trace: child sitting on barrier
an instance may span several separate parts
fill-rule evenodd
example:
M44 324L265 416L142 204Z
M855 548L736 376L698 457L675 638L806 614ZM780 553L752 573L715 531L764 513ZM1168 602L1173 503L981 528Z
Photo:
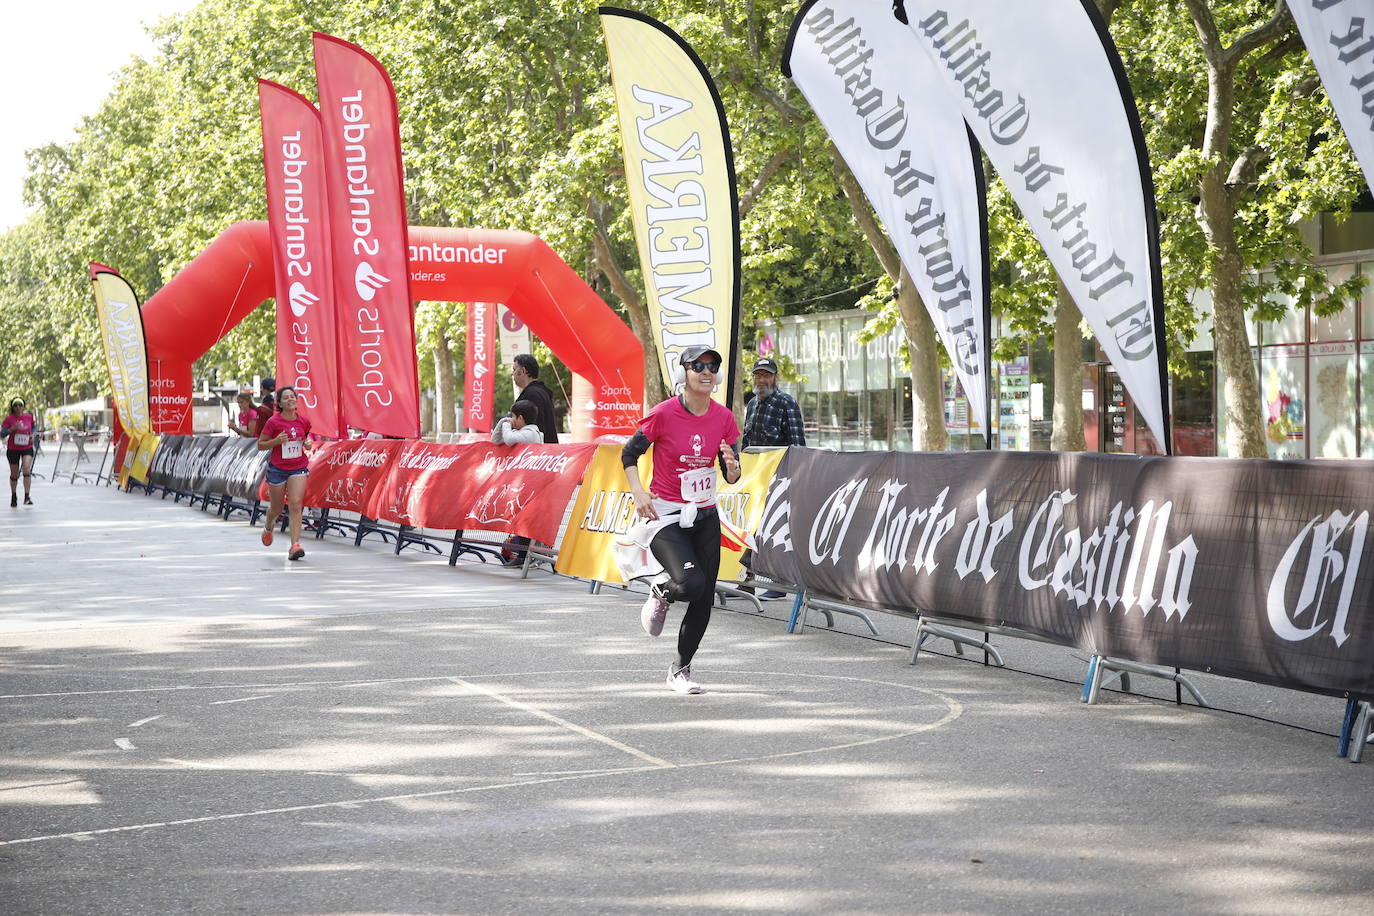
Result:
M536 422L537 412L535 405L528 400L516 400L511 409L511 416L501 418L493 429L491 435L491 441L498 444L511 445L527 443L542 443L544 439L543 434Z
M491 438L492 443L508 445L542 443L545 437L536 422L538 410L530 400L516 400L511 409L511 416L501 418L492 431ZM523 566L526 552L523 548L529 545L530 539L519 536L512 536L504 543L501 553L501 564L510 567Z

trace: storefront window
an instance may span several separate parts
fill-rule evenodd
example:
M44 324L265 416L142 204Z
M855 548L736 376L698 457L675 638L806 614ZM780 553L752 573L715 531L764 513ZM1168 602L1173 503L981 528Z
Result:
M865 361L866 357L866 348L859 342L859 336L867 320L861 316L844 318L841 328L841 342L843 358L842 385L845 390L852 392L860 392L866 389Z
M1190 371L1189 376L1177 378L1172 387L1173 423L1175 454L1182 456L1213 456L1217 454L1216 425L1213 414L1214 370L1214 357L1212 353L1188 353L1186 358Z
M1311 338L1312 342L1325 341L1349 341L1355 339L1356 303L1348 302L1346 308L1337 314L1323 317L1317 315L1313 310L1311 318ZM1333 287L1350 279L1354 275L1355 265L1343 265L1328 270L1328 280Z
M807 444L811 446L819 446L819 424L821 417L821 397L819 393L813 390L802 390L796 396L802 414L803 426Z
M910 377L904 374L897 377L895 381L894 427L893 446L896 450L909 451L914 450L912 400L911 396L912 386Z
M1311 395L1310 399L1311 429L1310 454L1315 457L1355 457L1357 453L1356 426L1357 361L1355 343L1336 343L1314 344L1310 347Z
M1374 383L1374 342L1366 342L1361 345L1360 364L1360 380L1362 395L1360 402L1360 456L1364 458L1374 458L1374 394L1370 390Z
M1028 357L1018 357L1010 362L1002 364L999 376L999 396L997 404L998 448L1009 451L1025 451L1030 449L1030 363Z
M889 388L876 389L865 392L866 407L869 429L869 439L864 448L875 450L887 450L892 448L893 426L893 390Z
M1280 344L1299 344L1306 341L1305 309L1294 307L1292 297L1279 292L1275 292L1267 297L1270 302L1279 303L1287 308L1285 315L1278 321L1262 323L1263 345Z
M1360 298L1360 335L1361 339L1369 340L1374 339L1374 262L1365 262L1360 265L1361 274L1368 278Z
M1305 346L1291 346L1271 346L1262 348L1260 370L1260 385L1264 411L1265 432L1269 457L1277 459L1307 458L1307 442L1308 430L1305 353Z

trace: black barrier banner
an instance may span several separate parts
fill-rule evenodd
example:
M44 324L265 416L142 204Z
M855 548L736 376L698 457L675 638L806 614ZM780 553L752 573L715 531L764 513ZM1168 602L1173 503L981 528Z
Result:
M203 486L204 491L212 493L228 493L232 496L246 497L255 494L257 483L262 474L262 466L271 452L257 450L257 438L225 438L209 464ZM240 492L232 492L241 481Z
M192 437L176 435L165 435L160 437L160 442L149 470L148 484L153 486L166 487L171 486L171 468L179 452Z
M166 465L167 481L165 485L175 491L188 493L198 490L204 479L209 460L222 438L210 439L191 436L168 436L163 439L162 447L172 446L175 450Z
M870 608L923 613L1021 629L1095 654L1214 673L1320 693L1374 697L1374 550L1367 549L1374 498L1374 461L1312 462L1054 453L834 453L791 447L776 474L756 538L755 571L824 597Z
M257 439L177 435L161 436L161 442L150 470L150 484L181 492L225 493L238 498L255 498L270 452L256 450Z

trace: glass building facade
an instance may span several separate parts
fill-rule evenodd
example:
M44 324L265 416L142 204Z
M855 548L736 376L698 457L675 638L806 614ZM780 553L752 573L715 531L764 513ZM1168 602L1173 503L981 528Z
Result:
M1319 258L1334 284L1358 272L1371 277L1361 297L1334 316L1321 317L1308 310L1291 311L1281 322L1249 321L1252 350L1258 372L1270 458L1374 457L1374 250ZM900 357L901 327L864 343L859 336L872 313L857 311L789 317L759 324L756 348L762 353L785 356L800 378L782 382L802 407L809 445L840 450L911 450L912 444L911 382ZM1053 357L1047 340L1037 340L1012 361L993 364L993 447L1003 450L1047 450L1050 446L1054 394ZM1194 302L1203 315L1199 335L1182 359L1188 370L1171 378L1170 393L1176 455L1225 455L1225 411L1218 408L1223 385L1212 350L1210 301L1199 291ZM1088 450L1162 454L1116 374L1091 339L1084 345L1081 399ZM968 433L968 405L951 371L945 373L945 414L952 450L983 447L982 437Z

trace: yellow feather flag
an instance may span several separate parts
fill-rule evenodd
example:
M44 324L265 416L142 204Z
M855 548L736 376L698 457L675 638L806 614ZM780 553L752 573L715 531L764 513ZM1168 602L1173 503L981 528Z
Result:
M731 407L732 381L737 370L740 287L739 211L735 171L723 105L705 66L684 40L662 23L639 13L601 6L600 19L606 43L620 125L628 191L654 338L666 381L675 378L683 349L702 345L718 351L724 362L715 398Z

